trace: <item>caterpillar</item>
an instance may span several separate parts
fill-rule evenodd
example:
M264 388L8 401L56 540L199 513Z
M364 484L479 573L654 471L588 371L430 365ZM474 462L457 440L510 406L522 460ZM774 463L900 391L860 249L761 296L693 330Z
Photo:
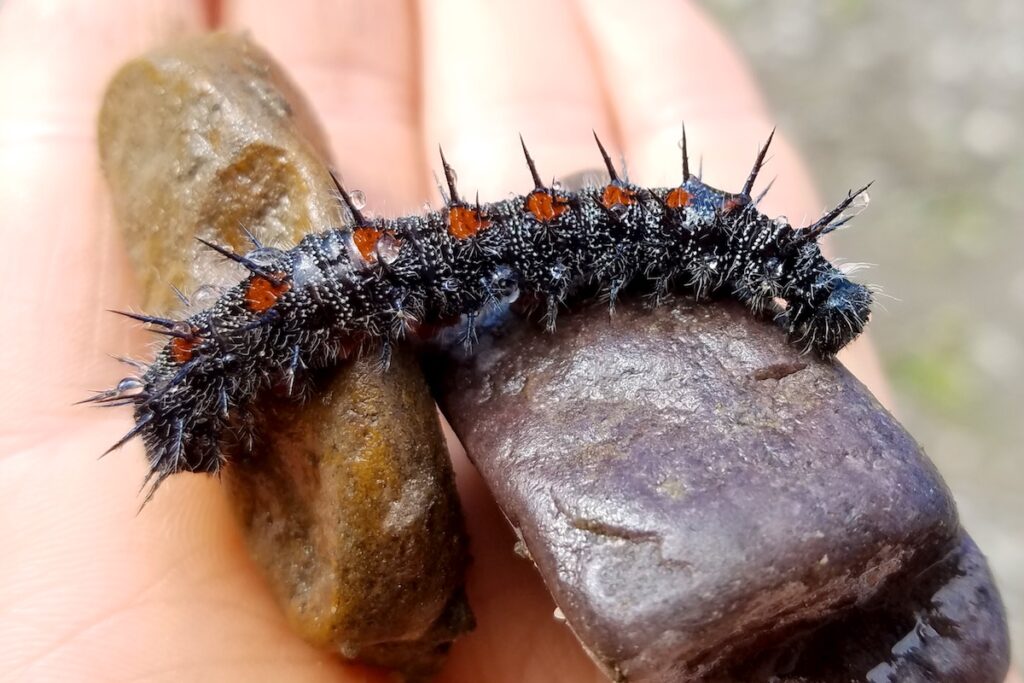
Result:
M861 333L870 316L872 290L851 280L821 254L817 240L850 220L844 213L868 186L853 192L811 225L795 230L784 217L771 219L756 209L767 190L754 199L751 194L775 131L760 149L742 190L732 193L716 190L690 171L683 128L681 185L669 188L643 188L621 178L601 141L594 135L608 175L606 183L573 191L544 183L521 135L522 150L534 187L527 194L487 204L463 199L456 186L456 176L441 150L445 207L422 215L369 219L332 172L338 194L351 216L351 225L308 235L288 251L265 246L248 233L253 249L245 255L200 239L203 244L246 269L247 276L204 310L179 319L120 312L168 338L149 365L133 361L137 372L83 402L134 408L134 425L107 453L140 436L147 452L149 499L167 476L183 471L217 473L227 460L228 447L251 430L250 406L259 394L277 385L291 394L298 374L376 347L385 367L392 344L430 329L461 323L464 343L471 349L480 316L497 304L521 297L542 310L545 328L553 330L559 310L571 296L589 287L605 297L611 310L626 286L643 287L654 306L675 290L688 290L698 297L731 295L756 312L768 312L804 351L830 357Z

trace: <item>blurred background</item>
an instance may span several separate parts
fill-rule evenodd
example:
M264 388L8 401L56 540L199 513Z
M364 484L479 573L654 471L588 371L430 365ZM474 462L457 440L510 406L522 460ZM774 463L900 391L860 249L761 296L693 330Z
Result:
M833 239L837 254L876 265L859 277L881 285L888 295L870 327L894 390L898 416L936 462L956 495L963 522L990 560L1009 612L1016 662L1024 649L1024 330L1024 1L948 2L925 0L880 3L857 0L793 0L781 4L752 0L702 0L752 64L780 126L801 149L826 201L839 200L848 189L874 178L870 209Z

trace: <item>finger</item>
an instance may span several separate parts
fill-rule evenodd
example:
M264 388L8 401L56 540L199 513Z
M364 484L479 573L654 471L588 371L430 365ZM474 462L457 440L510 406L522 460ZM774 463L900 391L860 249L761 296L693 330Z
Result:
M5 245L15 256L6 277L29 290L23 298L6 297L5 322L18 333L4 343L5 404L4 417L37 430L23 441L36 446L0 460L0 492L5 508L0 525L5 550L0 568L0 642L15 645L3 650L1 669L29 679L101 679L126 678L235 680L240 669L245 677L270 677L275 670L309 676L331 673L331 664L288 634L260 579L244 559L229 513L209 481L195 477L168 484L168 494L137 520L135 491L144 466L137 444L101 464L83 454L101 452L113 429L125 429L124 416L98 422L91 412L88 430L73 439L61 410L61 388L78 393L82 379L96 374L92 356L117 346L94 313L117 303L129 278L103 202L93 122L104 84L122 60L173 35L203 27L203 6L169 1L124 6L65 5L56 13L52 4L22 3L6 7L0 23L0 156L0 198L5 208ZM41 442L44 411L64 438Z
M457 0L421 3L423 65L422 86L425 150L433 168L437 168L437 144L443 145L447 158L459 172L461 196L471 200L478 190L483 200L503 198L509 191L526 190L533 185L515 134L521 131L546 179L601 164L590 131L597 128L611 148L617 148L617 137L576 19L566 3L531 1L518 3L479 3ZM554 605L531 564L513 554L515 539L475 470L465 460L460 445L451 442L475 560L469 575L469 595L478 620L478 630L455 647L442 680L478 680L484 671L488 681L596 681L604 679L573 638L568 628L553 617Z
M99 173L95 121L105 83L124 60L168 36L201 27L203 14L199 3L159 2L101 6L85 3L62 3L59 13L48 3L7 3L0 18L0 204L3 208L4 276L11 295L1 297L6 333L0 352L5 388L0 395L0 412L7 424L5 448L15 447L49 426L64 425L67 420L88 420L87 412L69 407L87 388L99 388L109 383L116 366L103 352L128 348L127 327L113 322L103 310L126 305L130 279L123 250L110 220Z
M758 149L773 126L752 77L738 55L713 24L690 3L660 1L640 3L625 13L606 3L580 0L581 15L591 34L604 83L622 131L624 145L633 168L646 184L678 184L680 180L680 124L685 120L693 165L704 157L705 180L719 187L740 189ZM781 180L768 199L799 212L814 212L820 207L796 154L780 133L771 147L771 172L781 174Z
M349 187L361 189L366 195L368 208L376 213L395 215L418 209L429 196L430 185L422 170L415 15L411 1L380 3L322 0L300 3L269 3L258 0L228 0L222 13L227 26L245 29L285 67L312 105L328 136L335 163Z
M0 517L3 559L0 563L0 644L0 669L14 680L267 680L340 681L338 664L291 635L263 580L244 552L239 534L215 479L182 475L168 482L151 504L136 516L139 500L134 494L142 477L143 457L138 443L127 446L118 464L82 455L101 451L109 443L110 425L100 421L66 439L43 442L2 462L0 494L6 510Z
M493 683L547 683L552 680L579 683L601 683L608 680L584 653L566 625L556 620L554 603L531 562L515 554L516 537L475 468L467 462L464 449L446 425L450 451L456 464L457 481L471 543L472 562L468 577L468 593L478 628L457 642L446 665L438 678L438 683L460 683L483 680Z
M431 192L422 160L422 143L419 110L419 78L415 8L411 2L373 3L350 0L342 2L307 2L286 6L250 0L229 0L222 9L225 26L247 30L288 72L307 99L326 133L334 161L348 187L365 192L368 211L391 216L418 211ZM346 676L355 675L355 669L346 669ZM459 448L453 437L452 448Z
M428 194L419 122L419 87L416 55L405 47L418 45L412 14L383 8L384 15L373 14L381 5L349 3L336 7L328 4L300 5L277 14L273 6L236 0L224 8L224 20L229 26L244 27L286 67L321 118L347 182L366 191L369 206L379 211L382 197L392 202L390 214L417 209ZM471 571L470 599L479 618L492 623L515 611L490 609L490 597L515 584L492 585L502 579L481 562L493 543L507 540L508 531L469 468L461 468L459 479L476 561ZM518 661L510 668L503 668L486 653L502 641L508 632L489 638L478 630L454 647L452 661L445 671L456 680L496 679L520 668ZM539 602L548 601L541 611L549 621L553 605L534 580L526 592ZM453 438L449 444L458 459L459 445ZM509 539L502 549L510 551L513 542ZM478 580L487 590L475 590ZM515 660L521 659L523 651L517 649Z
M597 0L576 0L592 40L606 90L621 130L625 153L636 178L647 184L674 186L681 181L678 144L681 122L685 121L691 164L704 158L705 181L727 190L739 189L748 174L758 150L774 126L746 64L716 26L692 3L663 0L637 4L625 12L615 5ZM781 131L774 139L770 154L770 167L762 174L761 187L776 174L780 178L761 206L766 213L788 215L796 224L816 218L824 207L797 152ZM888 404L889 391L870 343L863 337L841 353L839 358Z
M438 169L437 144L443 145L447 158L459 173L461 193L471 199L477 190L486 200L502 199L510 192L528 190L533 185L516 136L521 132L546 180L601 164L590 130L596 130L610 149L618 149L617 134L608 111L599 80L575 15L568 3L537 0L513 3L479 3L466 0L421 3L423 34L423 110L427 160Z

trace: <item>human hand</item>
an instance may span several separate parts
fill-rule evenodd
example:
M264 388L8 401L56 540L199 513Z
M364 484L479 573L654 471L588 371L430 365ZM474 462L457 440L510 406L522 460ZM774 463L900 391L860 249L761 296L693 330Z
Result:
M96 153L95 118L105 84L123 61L175 35L211 27L246 28L287 68L319 113L347 183L364 191L372 208L391 213L415 211L432 193L436 145L442 143L464 186L491 200L530 187L515 134L522 132L545 176L563 175L601 163L589 133L596 128L609 148L625 155L632 177L652 185L678 182L680 121L686 120L692 158L706 157L705 176L714 186L739 187L772 123L745 68L717 31L691 6L676 2L651 2L628 9L600 2L428 3L312 2L287 6L244 0L220 3L160 1L142 4L9 4L0 13L0 193L11 290L5 310L9 333L4 343L3 454L0 464L0 540L0 670L15 680L382 680L375 671L342 664L293 636L247 555L218 482L201 476L175 476L138 518L135 491L145 472L137 442L98 464L93 458L127 430L129 416L69 407L89 389L107 386L119 371L104 354L139 346L138 338L103 309L131 307L132 278L107 206ZM551 617L554 606L532 568L512 554L513 535L453 439L453 451L475 559L469 575L469 593L480 627L455 646L442 681L604 681L565 627ZM823 208L784 135L774 142L772 167L781 179L764 204L766 211L813 217ZM864 346L855 346L844 360L868 382L880 386Z

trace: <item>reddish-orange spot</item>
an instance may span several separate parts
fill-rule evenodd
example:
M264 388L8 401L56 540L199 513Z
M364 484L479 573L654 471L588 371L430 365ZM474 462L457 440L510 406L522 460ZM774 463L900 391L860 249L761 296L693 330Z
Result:
M170 354L172 358L176 363L183 364L188 362L192 359L195 348L199 342L199 337L173 337L170 342Z
M665 202L668 207L675 209L683 208L688 205L691 197L690 193L682 188L677 188L670 191L666 197Z
M463 239L471 237L481 230L485 229L490 226L491 222L481 216L480 212L477 209L463 206L452 206L449 210L449 230L452 235L458 239Z
M281 278L277 283L263 277L257 276L250 281L245 297L245 301L248 307L252 312L261 313L271 308L283 294L290 289L290 285L283 280L284 273L275 273L274 277Z
M614 184L610 184L604 187L601 201L605 208L610 209L614 206L619 205L629 206L636 203L636 193L626 188Z
M527 208L538 222L546 223L562 215L569 210L568 200L564 197L557 195L553 195L545 190L537 190L527 196L526 205Z
M352 234L353 241L357 249L364 260L371 261L375 256L375 248L383 233L371 227L362 227L354 230Z

